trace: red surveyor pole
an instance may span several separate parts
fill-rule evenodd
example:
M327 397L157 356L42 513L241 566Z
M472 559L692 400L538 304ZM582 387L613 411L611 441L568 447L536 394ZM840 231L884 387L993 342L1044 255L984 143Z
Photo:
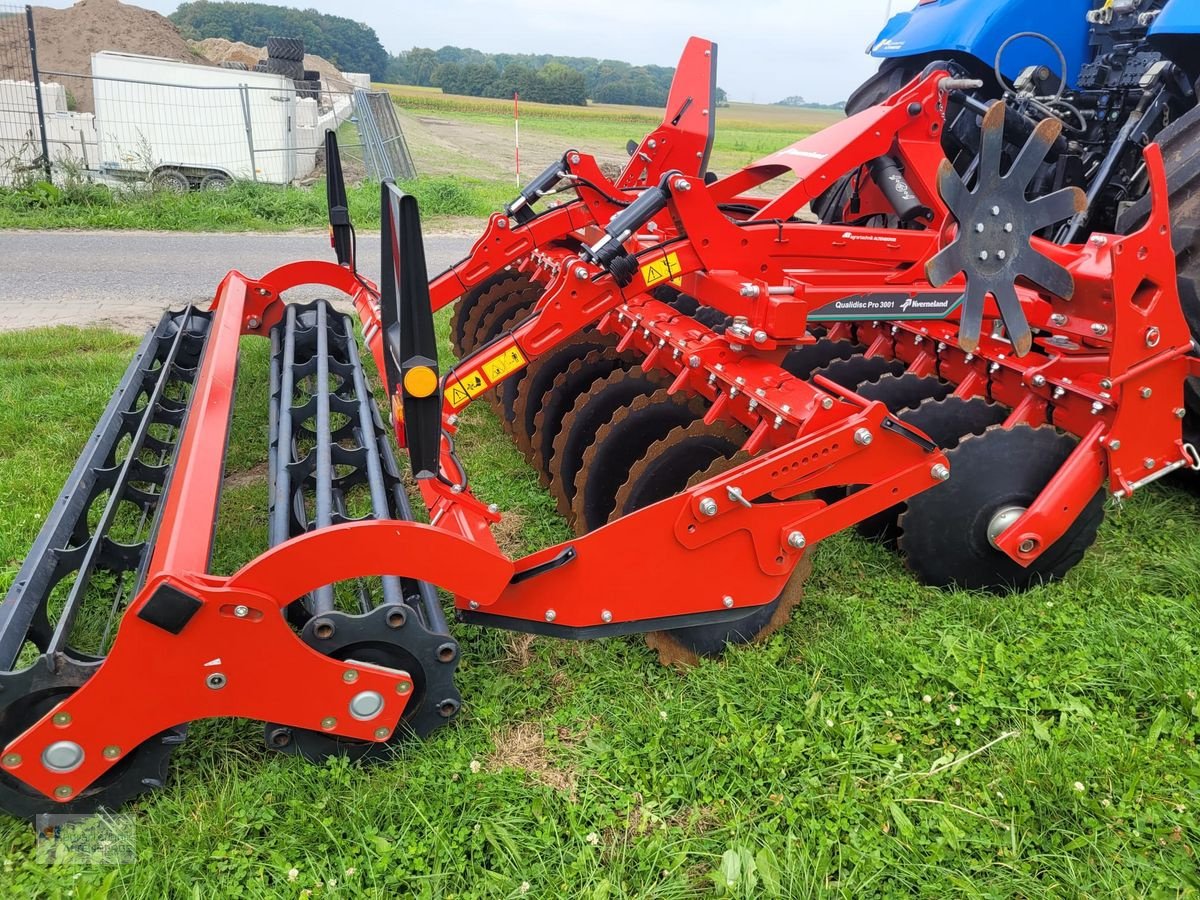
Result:
M516 177L517 186L519 189L521 185L520 166L519 139L519 92L514 91L514 129L515 151Z

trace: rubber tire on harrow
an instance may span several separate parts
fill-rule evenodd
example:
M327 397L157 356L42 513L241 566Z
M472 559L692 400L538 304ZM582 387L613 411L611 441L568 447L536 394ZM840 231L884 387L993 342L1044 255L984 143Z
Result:
M451 344L457 358L463 358L475 349L474 337L479 325L479 317L487 306L495 303L497 299L529 282L528 275L509 269L505 269L492 275L471 289L456 302L450 325ZM498 284L509 284L508 288L501 290L484 299ZM478 306L482 302L484 307Z
M763 641L789 622L793 610L803 597L803 587L811 572L810 556L806 553L799 561L784 589L776 599L757 608L747 616L732 622L684 627L645 634L646 645L657 652L661 664L669 666L691 666L701 659L719 657L728 647ZM713 478L751 458L745 453L716 454L708 464L694 473L675 490L658 490L664 478L672 487L680 482L678 477L666 476L654 462L659 447L667 451L679 445L685 434L707 446L709 453L715 453L722 439L731 447L738 432L717 426L720 430L713 432L701 422L675 429L648 450L643 460L647 465L635 465L619 496L623 503L619 508L625 515L634 512L638 501L646 505ZM636 486L643 478L652 479L652 484L644 489ZM704 457L690 454L695 463ZM710 440L708 434L716 435L717 441Z
M1194 340L1200 343L1200 106L1182 116L1160 133L1156 140L1162 149L1168 184L1173 245L1175 249L1180 303ZM1190 442L1200 441L1200 378L1190 378L1185 388L1185 402L1188 413L1184 429ZM1129 234L1144 226L1151 212L1151 198L1147 195L1134 203L1118 218L1117 229L1120 234Z
M1008 506L1028 507L1074 451L1077 441L1049 426L1033 427L1021 425L1008 429L996 425L980 435L966 436L957 447L947 452L951 473L951 479L910 499L898 522L901 530L898 545L908 567L924 583L935 586L1004 593L1059 579L1078 563L1095 539L1104 514L1105 491L1098 491L1059 541L1050 547L1031 565L1025 568L991 545L986 532L995 513Z
M571 363L584 358L593 352L615 352L613 338L593 330L577 335L566 342L556 346L532 362L516 387L513 409L512 432L514 441L530 463L535 461L534 445L533 441L537 425L537 416L542 407L543 396L549 391L558 375L565 372Z
M535 416L532 439L532 462L538 473L543 487L549 487L552 480L552 464L555 441L562 429L565 418L579 398L589 390L592 385L619 369L631 369L636 363L632 356L617 355L610 349L591 351L580 359L573 359L565 370L559 372L538 402L538 410Z
M586 393L579 396L568 413L563 418L561 431L554 440L550 469L552 478L550 487L560 514L569 519L585 452L595 440L598 429L610 420L618 409L632 402L637 397L651 394L668 384L664 376L656 370L647 373L639 369L619 369L608 376L593 383Z
M609 420L597 429L595 439L583 454L580 471L584 482L576 484L577 489L571 506L572 518L571 522L576 534L581 536L606 524L616 504L617 493L626 480L633 465L645 456L648 449L677 426L688 424L704 415L705 403L700 397L669 394L667 389L662 388L649 395L636 396L631 402L616 409Z
M275 36L266 38L266 50L268 57L279 60L303 62L305 54L305 45L302 39ZM299 71L303 72L302 64Z
M989 428L1004 422L1008 415L1007 408L980 398L965 399L951 396L943 399L931 398L912 408L892 410L900 421L921 431L929 437L944 451L954 449L966 435L981 435ZM858 532L866 538L894 546L899 534L898 518L906 508L902 502L859 522L855 527ZM912 377L907 375L898 380Z

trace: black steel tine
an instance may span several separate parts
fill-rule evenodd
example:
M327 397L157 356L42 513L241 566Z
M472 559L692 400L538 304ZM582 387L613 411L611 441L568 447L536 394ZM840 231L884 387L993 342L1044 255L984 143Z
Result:
M987 173L984 177L1000 172L1002 161L1004 140L1003 135L1006 110L1005 101L997 101L989 109L983 118L982 127L980 156L980 173Z
M1017 183L1022 190L1026 189L1044 163L1049 152L1062 133L1062 122L1056 119L1048 118L1038 123L1031 136L1017 156L1005 178Z
M966 290L962 298L962 304L959 331L959 346L968 352L974 352L978 347L982 326L983 315L987 294L977 280L969 278Z
M926 276L932 286L942 288L957 275L964 270L964 261L960 242L955 242L946 247L927 263L926 270Z
M1040 253L1033 252L1022 255L1019 262L1020 274L1047 291L1063 299L1071 299L1074 293L1075 285L1074 278L1068 269Z
M994 287L994 295L1003 321L1015 353L1019 356L1027 355L1032 346L1032 333L1014 285L1008 282L1001 282Z
M953 165L949 160L942 160L937 173L937 181L939 192L955 217L959 218L972 202L972 195Z
M1030 230L1034 232L1053 224L1063 221L1087 209L1086 195L1078 188L1073 187L1060 190L1029 203Z

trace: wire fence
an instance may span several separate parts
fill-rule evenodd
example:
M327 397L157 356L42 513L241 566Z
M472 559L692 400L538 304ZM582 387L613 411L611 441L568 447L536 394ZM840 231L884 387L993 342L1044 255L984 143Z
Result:
M32 14L25 8L0 5L0 187L46 178L57 181L86 179L115 186L148 184L172 191L223 189L236 180L282 185L311 182L323 174L324 132L336 130L350 178L412 178L416 175L389 95L336 79L296 80L274 72L201 65L113 52L93 53L90 74L38 70Z

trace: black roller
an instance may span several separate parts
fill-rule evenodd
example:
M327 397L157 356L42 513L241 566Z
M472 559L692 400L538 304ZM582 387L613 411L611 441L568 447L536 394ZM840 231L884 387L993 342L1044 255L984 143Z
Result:
M864 354L867 350L866 346L848 341L832 341L822 340L814 344L794 348L784 358L781 367L797 378L806 379L810 378L813 372L826 367L835 361L849 359L854 356Z

